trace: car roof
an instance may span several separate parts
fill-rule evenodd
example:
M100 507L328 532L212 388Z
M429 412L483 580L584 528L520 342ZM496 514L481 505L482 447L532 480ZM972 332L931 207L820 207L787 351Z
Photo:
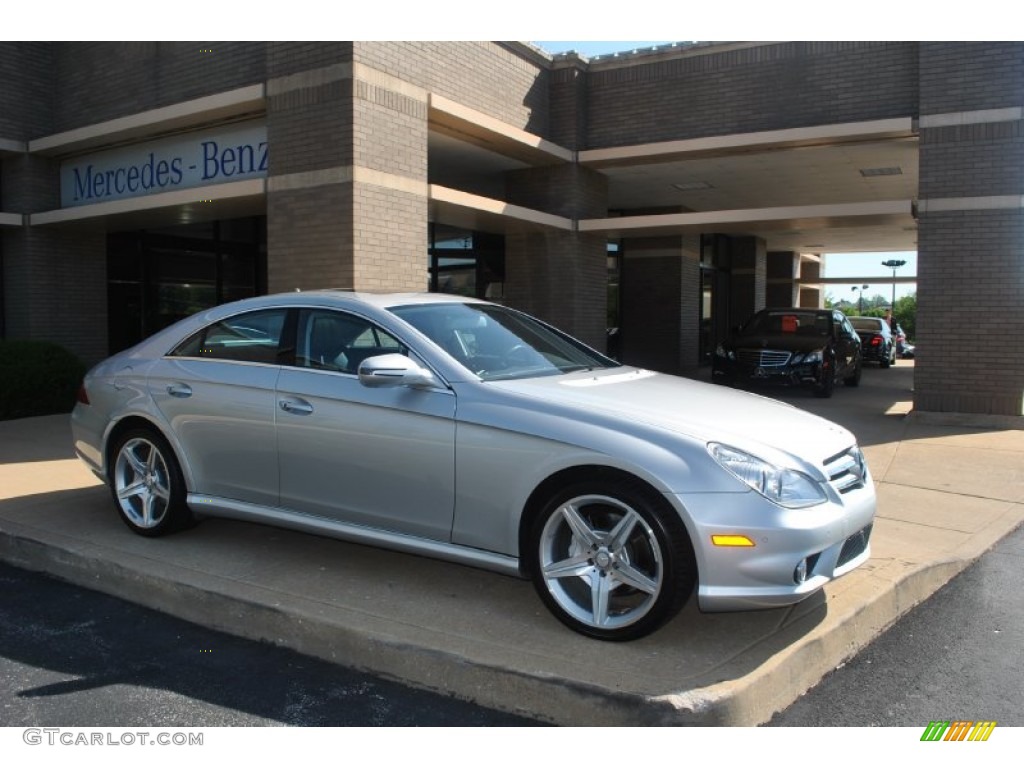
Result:
M312 302L329 304L338 303L344 304L359 303L385 309L400 306L419 304L454 303L485 303L474 298L450 294L422 292L388 293L365 292L342 289L317 289L317 290L277 293L258 297L259 303L274 304L299 305ZM255 298L244 301L254 302Z

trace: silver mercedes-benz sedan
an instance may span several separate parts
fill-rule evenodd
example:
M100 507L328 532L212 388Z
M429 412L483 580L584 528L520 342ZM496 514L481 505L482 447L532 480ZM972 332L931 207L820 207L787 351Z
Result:
M867 560L876 500L870 472L851 432L834 424L771 399L619 364L529 315L491 303L437 294L379 295L326 291L267 296L224 305L186 319L100 364L87 374L71 419L76 452L110 488L120 517L135 533L154 537L186 527L205 516L229 517L287 527L529 577L552 614L572 629L603 640L629 640L649 634L674 616L693 593L703 611L754 609L796 603Z

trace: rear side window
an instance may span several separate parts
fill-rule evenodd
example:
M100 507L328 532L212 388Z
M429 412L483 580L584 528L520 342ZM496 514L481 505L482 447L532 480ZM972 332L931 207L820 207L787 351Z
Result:
M256 363L277 364L281 361L281 338L288 309L273 309L256 311L235 316L210 325L197 332L176 347L169 355L177 357L186 357Z

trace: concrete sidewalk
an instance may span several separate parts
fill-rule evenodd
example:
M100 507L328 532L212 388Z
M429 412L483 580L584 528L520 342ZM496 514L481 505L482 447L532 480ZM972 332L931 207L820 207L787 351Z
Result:
M41 571L227 632L284 645L315 656L501 709L564 725L753 725L765 722L1024 521L1024 431L1016 418L972 427L983 419L926 419L909 414L913 366L902 361L894 370L866 370L860 389L841 388L826 402L795 392L784 398L852 428L863 446L879 490L879 508L869 563L798 606L754 613L702 615L690 604L669 626L638 642L617 644L589 640L566 629L544 610L530 583L464 567L246 523L210 519L188 532L152 541L134 535L119 521L108 492L74 457L67 415L0 422L0 558L15 565Z

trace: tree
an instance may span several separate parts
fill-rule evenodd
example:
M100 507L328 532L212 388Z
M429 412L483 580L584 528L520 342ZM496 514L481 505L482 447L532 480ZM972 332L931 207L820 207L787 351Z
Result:
M916 292L897 299L893 312L895 320L903 329L909 341L910 340L916 338Z

